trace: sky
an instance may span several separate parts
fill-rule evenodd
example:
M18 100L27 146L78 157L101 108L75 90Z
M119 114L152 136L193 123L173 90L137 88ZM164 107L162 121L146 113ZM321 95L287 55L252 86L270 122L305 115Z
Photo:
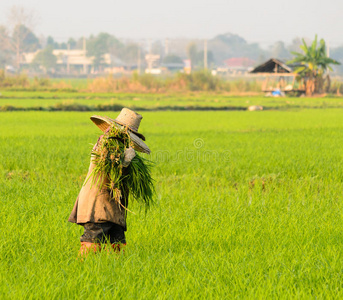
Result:
M270 45L279 40L289 43L296 37L305 37L311 39L317 34L319 38L324 38L330 46L335 47L343 45L343 0L289 0L285 1L271 0L175 0L171 1L155 0L58 0L0 0L0 24L6 24L6 13L11 6L16 5L24 6L27 10L34 10L37 16L37 23L34 30L37 35L52 36L59 42L65 41L70 37L76 38L102 32L107 32L119 38L148 39L183 38L206 39L228 32L240 35L249 42L257 42L264 46Z

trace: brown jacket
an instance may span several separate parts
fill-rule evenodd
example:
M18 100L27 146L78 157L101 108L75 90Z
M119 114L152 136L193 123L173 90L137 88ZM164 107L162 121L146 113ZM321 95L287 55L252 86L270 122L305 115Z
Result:
M94 184L92 176L90 177L92 171L95 166L91 159L91 161L86 180L80 191L68 220L70 222L81 224L89 222L94 223L112 222L122 226L126 229L126 210L113 200L111 200L110 193L105 184L109 182L105 176L101 176L102 186L101 192L99 190L98 185ZM124 206L127 207L128 191L121 191L123 195L121 201Z

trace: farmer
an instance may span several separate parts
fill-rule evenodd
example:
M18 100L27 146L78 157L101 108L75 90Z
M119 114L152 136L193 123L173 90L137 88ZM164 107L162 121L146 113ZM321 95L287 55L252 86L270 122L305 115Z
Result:
M91 155L91 161L86 180L83 185L68 220L69 222L76 223L84 227L84 232L80 239L81 243L80 254L82 256L86 255L89 251L96 251L100 250L100 243L110 242L114 250L119 251L122 245L126 245L125 232L127 228L126 223L126 219L128 200L128 189L121 190L120 202L122 206L112 199L110 191L108 187L108 176L105 174L101 176L98 184L94 184L90 178L95 165L93 159L95 158ZM137 132L142 118L142 116L127 108L123 108L118 117L114 120L108 117L92 116L91 119L104 133L113 125L119 128L125 126L133 143L133 148L127 148L124 153L123 168L123 175L125 175L125 170L136 155L135 150L149 154L150 150L144 142L146 138L141 134ZM96 149L102 136L100 137L92 150Z

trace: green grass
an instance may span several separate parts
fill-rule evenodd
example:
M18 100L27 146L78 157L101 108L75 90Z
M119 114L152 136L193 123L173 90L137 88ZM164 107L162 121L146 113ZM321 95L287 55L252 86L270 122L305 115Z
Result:
M127 248L124 255L93 254L83 262L76 260L82 227L66 222L88 169L90 150L101 131L89 121L90 113L74 112L0 112L0 233L0 299L30 298L35 299L97 298L164 299L299 298L341 298L343 269L342 192L343 186L342 177L343 110L335 109L294 111L232 112L144 112L141 128L152 151L152 158L157 164L154 172L157 194L156 204L147 215L136 206L128 207L138 214L128 216ZM107 113L114 118L117 113Z
M231 108L246 108L251 105L261 105L266 109L288 109L311 108L343 108L343 97L313 98L274 98L259 96L233 96L222 94L196 93L180 94L156 94L152 93L140 94L114 93L56 92L31 92L25 91L21 92L7 91L2 91L0 97L0 107L12 106L25 108L40 107L47 109L65 106L82 105L88 106L93 110L97 110L98 105L114 105L125 106L131 108L141 108L154 110L161 109L171 109L175 108L183 109L206 108L211 109L220 108L224 109Z

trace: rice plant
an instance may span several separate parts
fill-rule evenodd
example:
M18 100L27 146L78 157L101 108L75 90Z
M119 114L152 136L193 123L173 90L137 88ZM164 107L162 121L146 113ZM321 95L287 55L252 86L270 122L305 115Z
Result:
M147 214L139 210L138 202L131 207L137 214L128 214L127 246L124 253L110 256L105 252L90 256L83 262L77 260L81 228L66 221L86 175L89 164L89 154L98 137L99 130L89 120L90 112L0 112L0 299L73 299L77 298L102 299L124 298L133 299L270 299L332 299L343 298L342 286L343 254L342 224L343 210L342 192L343 188L342 149L343 111L339 109L309 109L302 110L266 111L254 113L245 111L195 112L142 112L144 120L139 130L146 136L154 166L150 172L155 181L156 193L155 202Z

